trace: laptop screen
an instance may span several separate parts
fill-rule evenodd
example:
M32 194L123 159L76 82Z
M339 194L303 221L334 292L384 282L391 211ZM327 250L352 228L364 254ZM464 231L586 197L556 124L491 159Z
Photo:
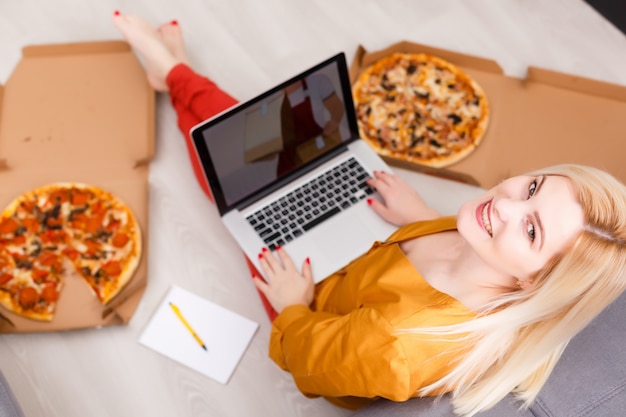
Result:
M245 206L275 190L311 165L318 165L334 154L348 142L358 138L358 134L345 55L340 53L262 94L194 127L191 134L219 210L223 213L236 206Z

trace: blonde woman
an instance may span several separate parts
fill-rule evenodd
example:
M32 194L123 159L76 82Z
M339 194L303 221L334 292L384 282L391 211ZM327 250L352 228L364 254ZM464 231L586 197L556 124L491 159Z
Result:
M368 398L379 396L399 401L418 396L453 392L453 404L460 415L472 415L493 405L513 390L528 404L536 396L569 340L626 288L626 191L623 185L605 172L588 167L563 165L506 180L480 197L463 205L455 218L438 218L407 185L391 174L378 173L372 183L384 197L385 205L374 202L371 207L401 228L383 244L375 244L369 252L311 290L309 283L311 266L305 263L300 274L283 250L277 251L278 258L266 251L262 252L269 283L258 282L258 286L281 313L274 322L269 355L294 375L299 387L306 393L338 396L351 395ZM360 400L343 398L338 401L347 406L361 404Z
M384 242L375 242L369 251L314 287L311 274L315 259L295 266L284 249L273 252L259 247L259 258L268 281L256 278L256 285L279 314L273 322L269 355L282 368L291 372L299 389L307 396L322 396L339 405L356 408L380 397L400 401L415 397L451 392L457 414L469 416L489 408L513 390L527 405L535 398L569 340L622 292L626 284L626 188L612 176L595 168L573 165L562 165L509 179L462 206L455 217L442 217L427 205L415 191L393 174L378 171L370 181L385 201L370 200L371 209L400 228ZM189 69L179 26L174 20L154 30L145 20L116 12L114 21L129 43L143 56L149 82L159 91L168 91L185 136L190 127L236 102L212 82ZM195 158L190 155L201 185L211 197Z

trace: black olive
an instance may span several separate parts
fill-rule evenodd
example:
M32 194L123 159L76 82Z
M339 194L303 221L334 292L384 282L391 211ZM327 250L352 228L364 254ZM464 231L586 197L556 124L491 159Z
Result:
M459 116L455 114L452 113L447 116L452 121L453 125L455 125L459 124L462 120L463 119Z
M84 212L88 209L88 206L86 204L85 206L76 208L72 210L71 211L68 217L70 219L68 220L73 220L76 214L78 214Z
M22 269L32 269L33 265L31 261L27 260L16 260L16 267Z
M413 148L417 146L419 144L423 143L425 139L424 136L420 136L418 137L412 137L410 147Z
M427 91L426 93L421 93L415 89L413 89L413 93L418 97L423 99L428 100L430 96L430 92Z
M95 238L103 241L107 241L108 239L112 234L113 233L100 229L102 230L99 230Z
M40 246L39 242L35 242L35 248L29 255L32 257L38 257L42 251L41 244Z
M50 215L51 217L58 218L59 214L60 214L61 206L60 204L56 204L53 208Z

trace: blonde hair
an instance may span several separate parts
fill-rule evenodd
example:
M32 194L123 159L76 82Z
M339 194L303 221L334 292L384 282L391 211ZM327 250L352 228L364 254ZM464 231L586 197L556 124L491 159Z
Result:
M423 329L404 329L397 332L424 333L446 336L454 335L470 344L469 351L455 364L452 371L438 381L420 390L420 396L452 389L452 403L457 414L471 416L493 406L509 393L514 392L526 408L535 399L560 357L568 342L608 305L618 297L626 287L626 187L609 174L595 168L569 164L551 167L531 174L559 175L569 178L572 182L585 216L585 228L566 252L556 256L536 275L532 289L513 291L504 295L487 307L486 311L474 320L460 324Z

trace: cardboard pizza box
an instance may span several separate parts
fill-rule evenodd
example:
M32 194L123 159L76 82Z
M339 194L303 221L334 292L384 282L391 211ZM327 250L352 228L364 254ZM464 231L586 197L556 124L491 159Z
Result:
M0 207L4 207L21 193L46 184L58 182L80 182L100 187L116 195L133 210L142 230L143 249L140 264L132 280L108 306L102 306L83 280L69 267L53 321L48 323L25 319L0 308L0 333L57 331L126 323L130 320L143 294L147 282L148 182L149 163L154 153L154 117L155 95L146 80L143 69L128 45L120 41L28 46L23 49L23 56L0 93Z
M490 188L509 176L522 174L529 171L560 163L576 163L594 166L606 170L626 183L626 165L622 161L626 145L622 142L626 135L626 124L621 120L626 112L626 87L530 66L524 79L506 76L495 61L405 41L401 41L380 51L368 52L362 47L357 48L350 70L351 80L355 80L363 69L380 58L395 52L426 53L441 57L460 67L477 81L485 91L490 104L490 118L486 133L477 149L464 159L443 169L435 169L407 163L393 158L385 158L390 164L477 184L486 188Z

